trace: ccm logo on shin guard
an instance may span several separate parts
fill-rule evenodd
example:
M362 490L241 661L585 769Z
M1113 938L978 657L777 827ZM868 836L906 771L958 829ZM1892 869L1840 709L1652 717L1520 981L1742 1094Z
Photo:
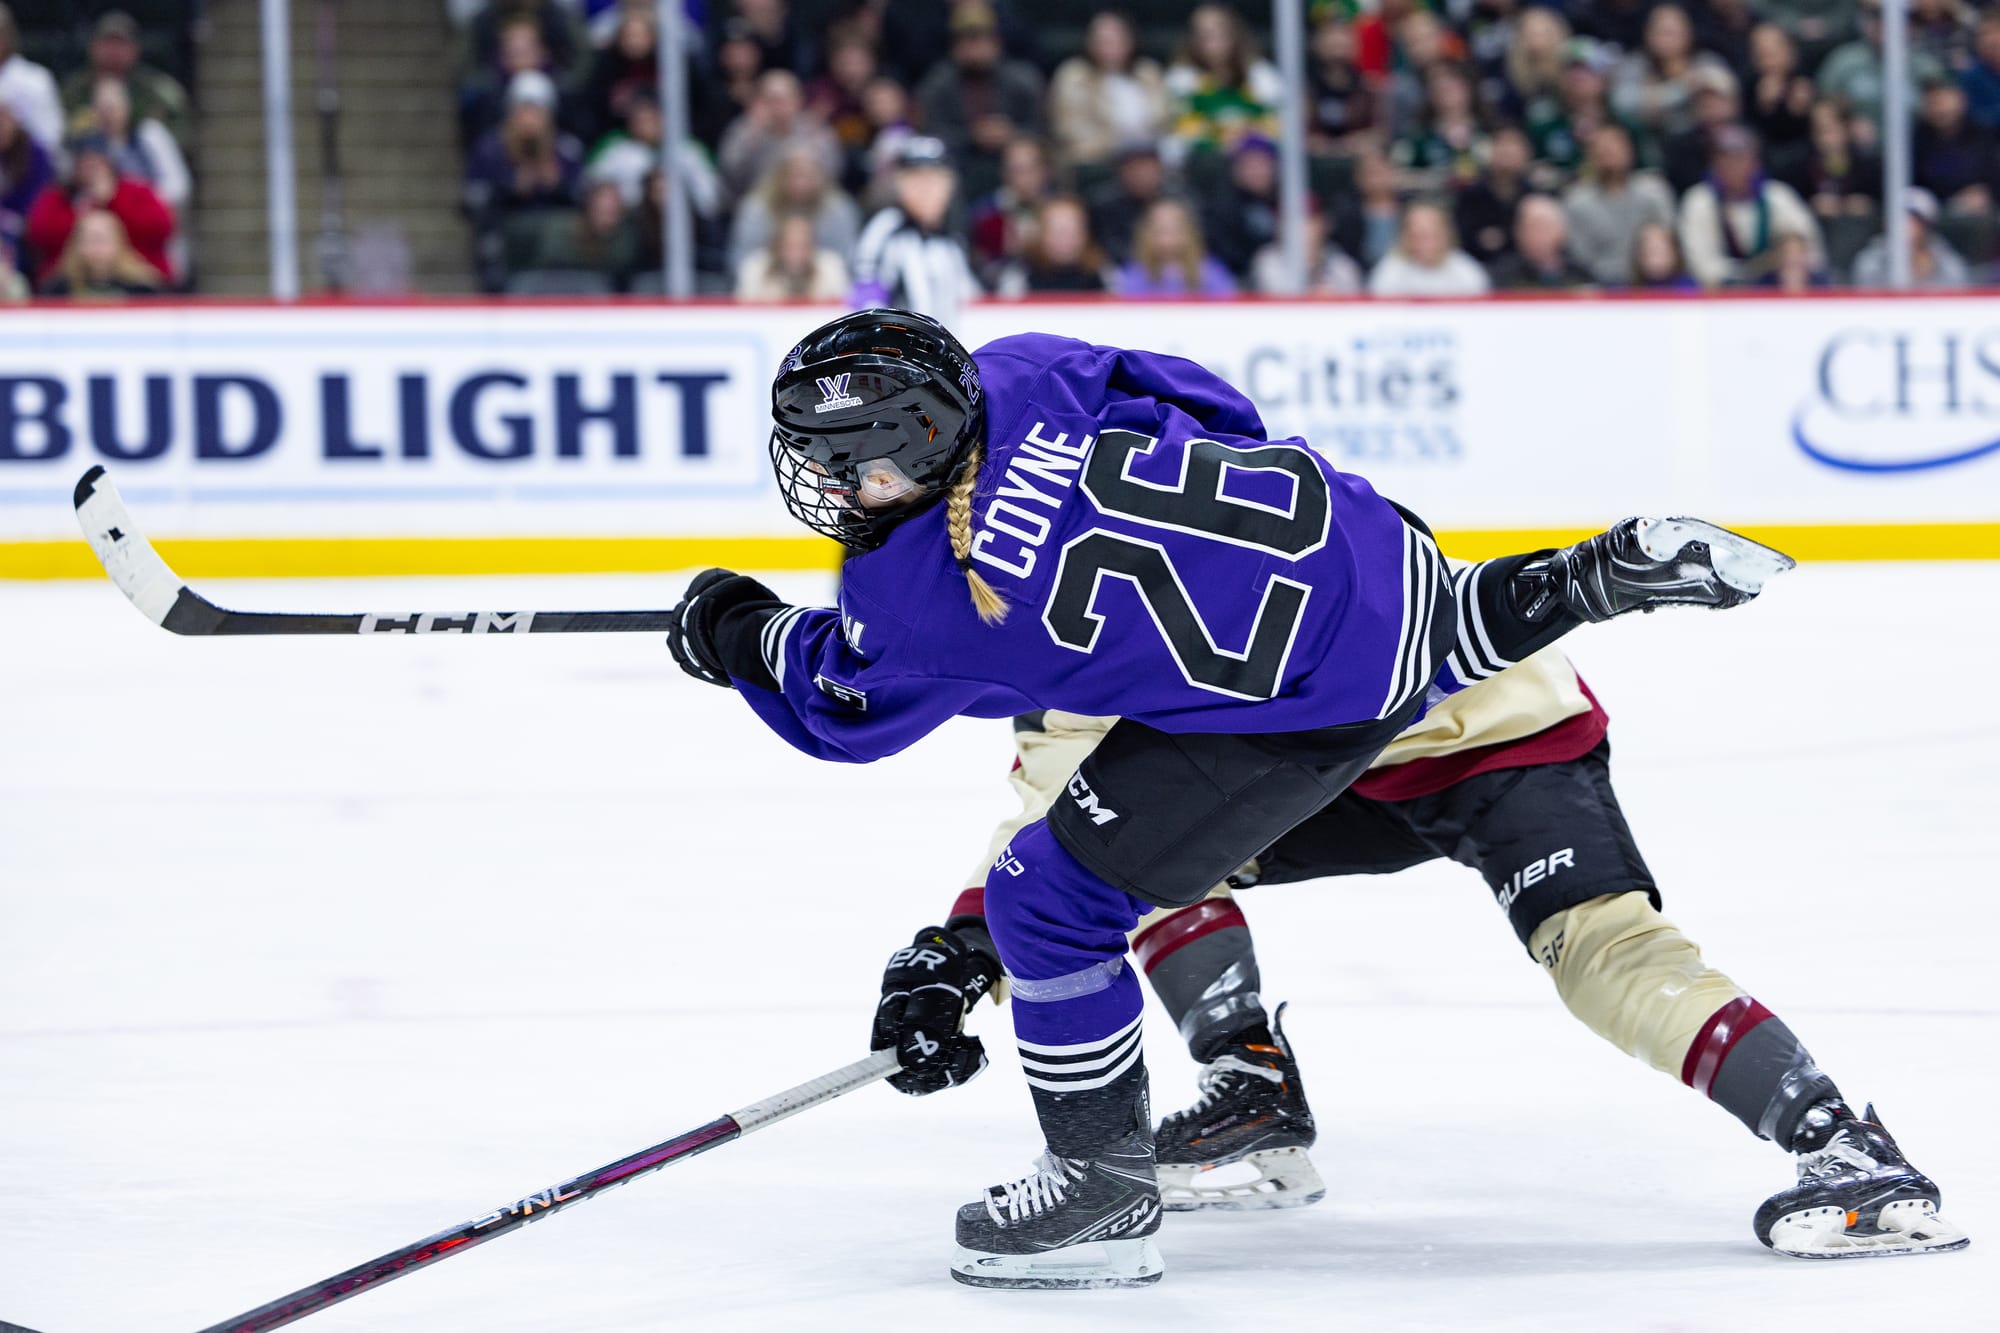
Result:
M1095 825L1104 825L1120 817L1116 812L1102 805L1098 797L1079 773L1072 776L1067 787L1068 793L1083 812L1089 816Z
M1573 848L1565 848L1546 857L1535 860L1518 871L1495 892L1497 904L1504 910L1510 907L1524 889L1546 878L1551 877L1562 867L1575 867Z

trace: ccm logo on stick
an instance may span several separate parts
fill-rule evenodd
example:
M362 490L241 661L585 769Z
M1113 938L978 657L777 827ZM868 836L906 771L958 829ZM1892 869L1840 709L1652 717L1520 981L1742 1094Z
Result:
M1565 867L1574 868L1573 848L1565 848L1546 857L1537 859L1516 872L1496 893L1496 900L1503 909L1510 907L1524 889L1555 874L1558 869Z
M358 632L362 634L530 633L535 613L478 612L456 616L438 613L395 615L363 614Z

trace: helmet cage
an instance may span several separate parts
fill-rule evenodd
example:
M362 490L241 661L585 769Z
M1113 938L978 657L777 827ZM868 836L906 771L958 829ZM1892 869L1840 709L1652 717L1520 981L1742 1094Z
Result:
M896 527L929 508L953 479L967 450L982 434L983 410L954 392L939 394L939 381L919 365L893 355L848 354L782 375L774 390L774 425L768 449L780 490L790 514L811 529L857 550L875 550ZM866 508L861 501L863 463L887 460L915 485L914 498L891 507ZM845 373L821 378L828 369Z

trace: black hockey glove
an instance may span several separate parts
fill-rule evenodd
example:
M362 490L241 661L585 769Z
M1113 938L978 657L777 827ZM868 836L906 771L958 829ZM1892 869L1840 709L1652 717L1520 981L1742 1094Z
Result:
M871 1049L897 1048L903 1069L888 1079L890 1085L909 1095L924 1095L965 1083L985 1068L987 1061L981 1040L962 1031L966 1013L1000 980L1000 963L949 928L932 926L918 931L911 945L898 950L887 963L871 1038Z
M758 581L723 569L709 569L696 576L676 608L666 641L675 660L686 673L707 683L733 689L732 677L776 691L778 683L763 659L759 635L771 617L788 606Z

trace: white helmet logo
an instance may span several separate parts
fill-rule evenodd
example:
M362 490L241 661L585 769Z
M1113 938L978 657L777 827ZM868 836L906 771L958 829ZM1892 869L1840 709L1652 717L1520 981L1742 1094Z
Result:
M815 413L822 413L833 410L862 405L862 399L849 394L848 389L851 373L842 373L837 375L816 378L816 383L822 395L822 402L814 408Z

